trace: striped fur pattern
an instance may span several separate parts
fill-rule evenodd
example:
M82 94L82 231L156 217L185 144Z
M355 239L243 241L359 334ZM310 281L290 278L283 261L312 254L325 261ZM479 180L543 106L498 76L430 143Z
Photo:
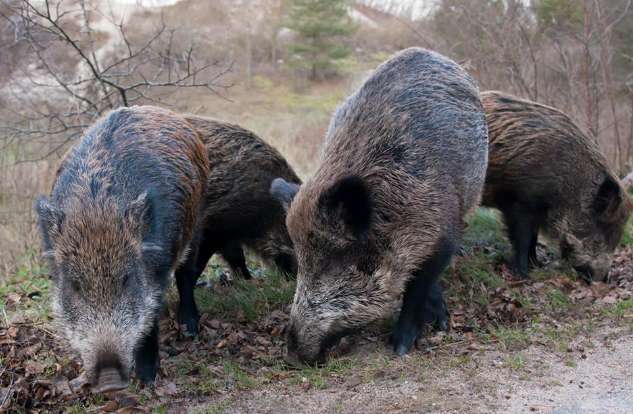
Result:
M524 227L533 233L533 249L540 229L560 243L563 254L575 268L588 278L603 279L607 276L611 261L610 256L621 238L624 226L632 211L632 204L623 187L594 140L590 139L566 114L554 108L490 90L481 94L489 130L489 163L483 199L483 205L499 208L504 214L515 249L515 270L520 273L528 271L516 262L516 257L521 255L521 232L512 227Z

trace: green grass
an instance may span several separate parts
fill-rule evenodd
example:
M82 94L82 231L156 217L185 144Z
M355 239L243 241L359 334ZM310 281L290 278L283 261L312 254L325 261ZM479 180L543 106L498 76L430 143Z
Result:
M489 290L508 286L506 282L498 273L495 267L498 263L504 260L509 247L504 235L503 226L500 221L498 211L480 207L469 219L463 242L465 254L457 257L454 273L458 275L460 283L456 283L456 278L450 278L453 282L449 288L453 294L462 297L462 301L474 302L481 306L489 305Z
M224 374L225 379L229 379L234 382L235 386L239 389L246 390L253 389L259 385L258 379L252 376L241 368L237 363L233 361L228 360L224 362Z
M187 357L177 359L173 373L169 374L176 379L179 387L194 395L210 395L215 393L223 387L221 378L215 373L211 369L207 364L207 361L193 361ZM196 381L190 381L191 373L194 369L198 371Z
M88 400L82 402L78 402L66 408L64 412L71 414L80 414L94 412L96 411L95 408L104 404L105 402L104 396L100 395L91 395Z
M451 277L452 283L448 286L450 294L461 297L460 301L467 302L474 302L481 306L485 306L489 304L490 299L489 294L489 290L507 286L505 280L498 275L494 269L494 265L484 253L475 253L468 256L458 258L456 265L456 274L459 278L459 284L457 278Z
M603 310L603 313L607 316L616 317L614 318L620 319L626 316L633 317L633 299L628 299L619 302Z
M170 375L176 379L179 387L191 394L203 396L213 395L226 389L230 389L249 390L257 387L265 382L265 378L258 378L242 368L239 363L231 359L215 360L213 364L218 364L221 368L221 372L214 370L208 365L209 361L192 360L186 357L178 361ZM193 370L197 371L195 375L196 381L190 381L191 374Z
M490 330L488 334L483 336L483 340L495 340L502 346L504 350L519 350L528 347L530 343L530 332L526 329L522 327L510 327L500 326Z
M205 289L197 289L195 293L198 306L201 311L229 319L233 318L241 312L248 321L252 321L292 302L295 286L294 281L288 281L285 276L277 272L269 271L263 271L264 283L259 284L253 280L235 280L232 286L224 288L226 292L219 293Z
M470 361L471 363L471 356L468 354L464 354L462 355L458 355L450 359L449 360L447 366L452 369L465 367Z
M475 212L468 220L466 229L463 240L463 244L467 250L471 250L475 247L489 247L501 252L507 249L509 246L504 234L504 227L500 219L500 214L495 210L487 208L478 208Z
M519 353L517 353L510 355L506 356L505 361L506 365L513 370L518 371L523 370L525 367L525 360L523 356Z
M4 323L6 318L8 318L15 313L26 319L37 322L48 320L50 315L49 292L51 287L51 283L46 267L40 265L34 260L35 252L28 252L20 260L16 268L15 272L0 277L0 320L0 324ZM8 299L9 295L17 295L21 299L17 305L9 304Z
M331 92L321 90L319 93L297 93L286 85L276 83L270 79L262 76L256 76L253 80L253 85L264 93L266 97L289 112L302 111L312 111L327 114L331 113L345 97L345 90L337 89ZM349 60L344 63L346 65L354 65L356 61Z
M300 385L304 382L309 382L313 388L322 389L328 388L330 384L328 380L334 377L345 377L352 369L356 367L355 359L348 357L342 357L340 358L330 358L323 366L305 367L297 371L294 371L290 378L290 384Z
M151 412L153 414L167 414L168 412L167 407L163 406L165 405L160 405L158 406L153 408Z
M632 216L625 227L623 235L620 244L623 246L633 246L633 216Z
M558 289L553 288L547 292L547 299L550 307L553 312L562 312L567 311L571 307L572 303L568 296L564 293Z

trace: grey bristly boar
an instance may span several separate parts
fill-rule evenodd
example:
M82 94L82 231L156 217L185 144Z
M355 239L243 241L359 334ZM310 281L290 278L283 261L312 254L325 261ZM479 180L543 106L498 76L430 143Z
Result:
M193 294L197 279L203 271L210 257L216 252L222 255L234 272L245 278L251 277L245 262L243 247L247 247L282 272L292 276L296 275L296 260L285 222L286 213L281 204L269 194L269 188L274 177L282 177L294 186L299 186L300 180L279 152L253 133L238 126L192 115L186 115L185 119L196 129L205 145L211 168L207 183L207 190L204 202L204 220L199 227L199 250L175 273L181 296L178 321L185 326L189 334L196 335L199 316Z
M588 280L604 280L608 275L612 253L619 241L633 205L624 189L595 142L591 139L565 114L559 110L498 92L489 91L481 94L489 130L489 164L483 198L483 205L498 208L503 213L514 250L513 268L518 277L528 277L530 261L537 265L536 249L538 234L541 229L560 242L561 253L579 273Z
M394 349L400 355L409 351L420 331L425 318L424 308L430 291L459 245L464 226L464 215L478 204L483 186L487 161L487 132L477 84L460 66L442 55L419 48L411 48L400 52L379 67L357 92L338 108L331 121L319 169L300 189L290 204L287 225L298 259L297 285L288 330L288 360L311 363L323 360L326 350L343 334L389 314L403 294L402 308L392 338ZM295 191L276 180L270 191L284 199L290 199Z
M166 286L179 261L184 259L199 217L199 206L204 194L208 172L208 159L203 145L196 132L184 119L169 111L154 107L145 106L120 109L110 112L87 130L79 143L66 155L49 198L41 196L36 203L45 254L49 259L51 276L53 281L52 299L56 321L70 343L81 355L87 376L96 392L112 390L126 387L133 366L139 379L147 384L153 382L158 368L158 319Z

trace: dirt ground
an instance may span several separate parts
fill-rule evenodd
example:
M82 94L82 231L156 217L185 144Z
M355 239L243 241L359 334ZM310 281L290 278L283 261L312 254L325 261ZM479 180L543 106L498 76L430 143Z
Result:
M407 366L415 361L416 356L409 356L397 362L391 374L362 385L353 374L340 386L325 390L301 390L275 385L234 396L210 405L197 406L195 410L230 413L420 413L541 413L574 414L633 413L633 335L630 328L602 327L590 337L583 337L562 354L542 345L532 345L520 354L525 364L519 369L508 364L505 353L494 350L484 350L473 353L468 361L454 366L431 366L422 378L412 377L407 371Z

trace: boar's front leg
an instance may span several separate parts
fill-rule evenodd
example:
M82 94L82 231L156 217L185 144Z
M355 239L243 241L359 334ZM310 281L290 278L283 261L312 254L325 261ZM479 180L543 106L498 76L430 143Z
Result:
M431 287L428 296L424 312L424 323L430 325L435 329L447 332L449 324L449 312L444 298L442 289L438 279Z
M137 378L144 384L153 384L160 364L159 353L159 331L158 320L155 320L152 328L148 335L142 340L140 346L135 353L135 370Z
M518 278L525 279L529 277L529 270L530 260L536 260L536 245L538 234L538 225L539 221L538 216L533 209L518 203L514 203L503 211L505 216L510 240L513 246L514 253L513 262L513 270Z
M409 352L420 332L426 319L425 310L429 296L441 274L448 265L453 255L457 249L454 243L448 239L442 239L438 245L434 254L425 261L419 270L415 272L412 278L408 283L404 293L402 308L396 327L392 336L392 343L396 354L401 356Z
M179 294L178 323L185 326L186 334L190 336L196 336L198 332L199 313L195 302L194 291L198 278L203 272L210 258L216 250L215 245L207 238L201 236L202 240L198 243L197 249L193 249L186 262L178 268L175 275Z

